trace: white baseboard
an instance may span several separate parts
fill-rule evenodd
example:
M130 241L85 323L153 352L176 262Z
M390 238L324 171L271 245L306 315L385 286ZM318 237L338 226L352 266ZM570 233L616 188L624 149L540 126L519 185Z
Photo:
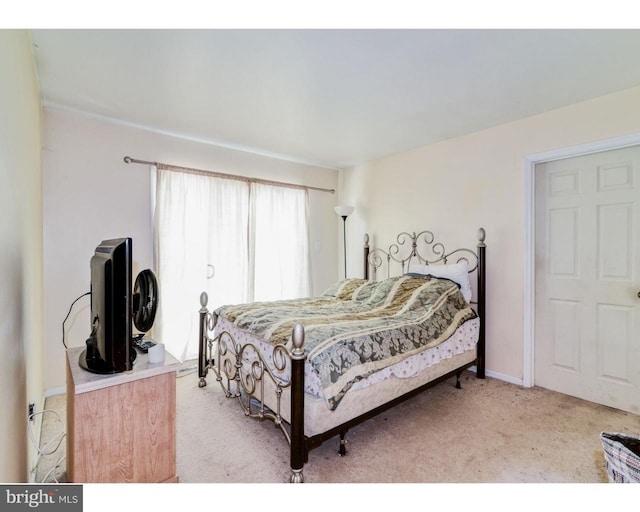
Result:
M519 379L511 376L501 374L497 372L489 370L485 370L485 375L489 377L504 381L515 385L524 386L523 379ZM473 366L468 369L477 374L477 370L476 366Z
M44 397L47 398L53 396L64 394L66 393L66 387L55 387L57 388L46 389L44 393Z
M510 383L515 385L524 386L523 379L519 379L514 377L505 375L489 370L485 372L487 376Z

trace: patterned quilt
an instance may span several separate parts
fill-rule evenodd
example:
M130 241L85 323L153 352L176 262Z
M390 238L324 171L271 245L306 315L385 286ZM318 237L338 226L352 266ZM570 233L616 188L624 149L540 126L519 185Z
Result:
M330 408L335 409L344 395L354 383L381 369L388 367L420 351L440 344L452 335L461 324L477 316L464 298L457 284L450 280L425 276L406 275L375 282L358 279L348 279L337 283L319 297L282 301L223 306L215 311L239 328L272 343L290 345L293 326L299 321L305 328L305 353L310 366L317 373Z

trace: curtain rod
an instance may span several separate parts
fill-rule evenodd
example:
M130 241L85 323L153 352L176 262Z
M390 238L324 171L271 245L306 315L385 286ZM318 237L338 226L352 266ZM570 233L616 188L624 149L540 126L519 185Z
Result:
M317 187L267 180L247 177L217 172L171 165L157 162L135 159L125 155L123 161L128 164L133 163L160 166L172 171L183 172L206 175L243 181L294 188L305 189L326 192L333 194L335 193L335 189L329 189Z

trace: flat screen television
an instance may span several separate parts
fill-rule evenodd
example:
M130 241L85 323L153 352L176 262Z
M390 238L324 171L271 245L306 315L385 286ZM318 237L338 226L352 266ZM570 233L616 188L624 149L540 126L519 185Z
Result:
M79 363L82 368L95 373L110 374L131 370L136 357L136 351L133 345L132 332L132 238L117 238L103 241L96 249L90 261L91 281L91 328L90 335L86 342L86 347L79 356Z

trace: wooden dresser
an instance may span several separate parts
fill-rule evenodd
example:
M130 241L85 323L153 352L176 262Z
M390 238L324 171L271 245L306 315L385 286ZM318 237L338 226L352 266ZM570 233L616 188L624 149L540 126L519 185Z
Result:
M69 482L86 483L122 483L177 482L176 467L176 373L180 367L179 362L166 352L164 363L150 364L146 354L138 353L133 370L109 375L94 374L81 368L77 361L84 347L68 349L67 354L67 473Z

